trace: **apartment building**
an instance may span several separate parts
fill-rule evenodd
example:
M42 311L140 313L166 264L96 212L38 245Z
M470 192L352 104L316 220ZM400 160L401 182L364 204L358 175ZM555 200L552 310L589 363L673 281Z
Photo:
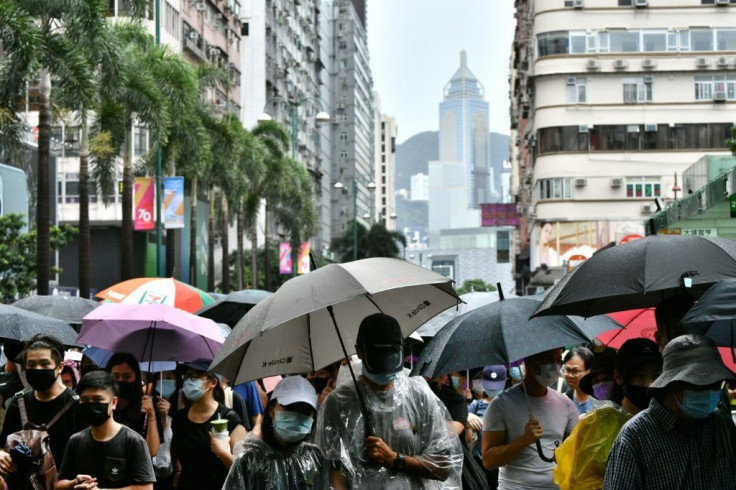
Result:
M376 214L373 218L384 225L388 230L396 230L396 213L395 190L395 162L396 140L398 129L395 119L381 112L380 101L378 94L374 92L375 110L374 146L375 150L375 176L374 181L376 185L375 196L375 206Z

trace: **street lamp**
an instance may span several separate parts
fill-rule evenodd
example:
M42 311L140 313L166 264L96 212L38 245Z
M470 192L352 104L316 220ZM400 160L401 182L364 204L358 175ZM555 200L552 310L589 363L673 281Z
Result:
M357 210L357 201L358 179L357 177L352 180L353 200L353 261L357 260ZM376 185L373 181L369 181L366 185L367 189L372 193L376 190ZM343 189L345 186L339 181L334 184L334 189ZM370 213L365 213L364 220L370 217Z
M418 265L423 268L423 253L424 252L420 251L418 252L419 256L419 261ZM426 257L430 262L431 265L432 254L430 252ZM413 260L416 257L413 253L409 255L409 258Z
M278 104L289 108L290 120L291 152L293 159L296 159L296 151L298 127L298 108L304 104L308 103L317 108L318 112L314 119L318 123L325 123L331 120L329 113L323 111L321 102L317 98L306 97L300 100L288 99L278 96L268 99L264 107L264 112L258 116L257 121L262 122L270 121L274 118L265 110L270 104Z

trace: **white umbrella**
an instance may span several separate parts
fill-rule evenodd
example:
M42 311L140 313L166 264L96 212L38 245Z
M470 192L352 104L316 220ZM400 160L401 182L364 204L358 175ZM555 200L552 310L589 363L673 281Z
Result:
M460 295L461 302L454 308L446 310L429 320L415 332L422 337L432 337L443 327L453 319L479 307L495 302L499 300L499 294L496 290L495 292L471 292Z

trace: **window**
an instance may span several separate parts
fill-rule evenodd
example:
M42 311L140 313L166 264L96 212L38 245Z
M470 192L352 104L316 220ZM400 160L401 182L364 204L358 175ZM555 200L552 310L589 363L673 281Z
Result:
M610 52L640 52L640 35L638 31L617 30L609 32L610 38Z
M587 78L583 77L568 77L567 84L567 103L575 104L578 103L587 103Z
M695 100L713 100L716 94L724 94L725 98L729 100L736 100L736 75L697 75L695 78Z
M455 280L454 272L455 268L455 264L453 260L441 260L433 259L431 263L431 267L432 271L437 273L445 277Z
M538 35L538 57L553 55L564 54L568 54L568 32L564 31L559 31L557 32L543 33Z
M348 137L347 132L341 132L340 135L340 140L343 141L347 141L348 139Z
M667 48L667 31L662 30L660 31L642 31L642 43L643 51L648 52L664 52Z
M340 153L340 158L344 160L346 160L348 157L348 152L346 150L342 150Z
M509 252L510 248L509 231L507 230L499 230L496 232L497 238L496 240L497 244L497 263L506 263L510 262L510 256Z
M623 81L623 99L624 103L635 103L652 102L652 86L653 84L648 77L634 77L632 78L625 78Z
M713 51L713 31L709 29L691 29L690 32L690 37L692 49L694 51Z
M347 42L345 41L340 41L339 45L339 49L347 49Z
M570 53L579 54L588 52L587 47L587 35L585 31L579 31L575 32L569 32L570 38L569 44L570 48Z
M557 178L541 179L538 181L539 185L539 200L560 199L572 199L572 179L570 176L565 178Z
M659 177L626 177L626 198L653 198L661 196L661 183Z
M618 0L618 6L631 6L632 4L632 0Z
M718 51L731 51L736 50L736 30L720 29L716 31L717 38L716 45Z
M671 52L680 51L690 51L690 36L688 31L671 31L667 33L667 51Z

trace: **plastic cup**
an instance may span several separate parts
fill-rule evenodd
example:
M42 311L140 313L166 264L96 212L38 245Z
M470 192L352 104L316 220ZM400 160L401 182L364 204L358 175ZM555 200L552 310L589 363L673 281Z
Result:
M228 428L227 427L228 423L228 419L216 419L211 422L215 437L219 439L227 439L229 436Z

